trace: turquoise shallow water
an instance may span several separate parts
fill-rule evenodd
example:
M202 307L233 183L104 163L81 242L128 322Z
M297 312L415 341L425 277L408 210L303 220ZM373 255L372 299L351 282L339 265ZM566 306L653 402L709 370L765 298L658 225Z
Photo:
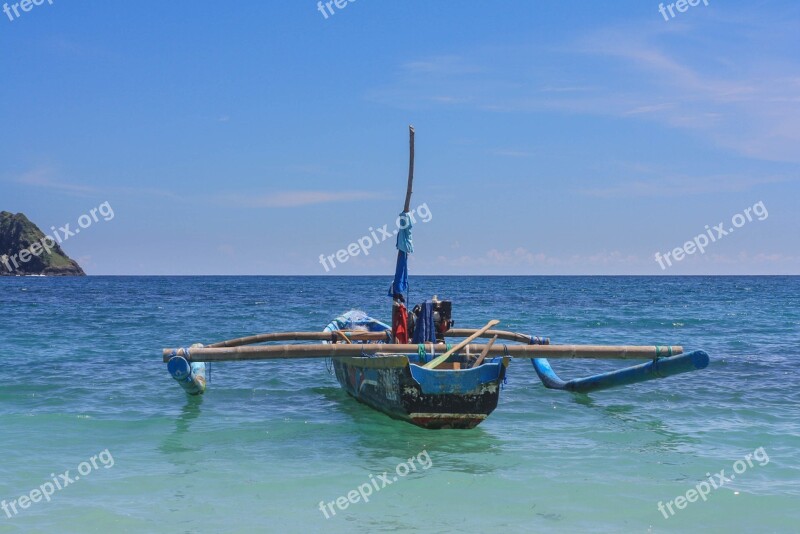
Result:
M496 317L505 329L552 337L553 343L676 344L707 350L713 361L707 370L584 397L543 389L528 361L512 363L498 409L479 428L469 431L428 431L390 419L346 397L321 361L214 363L207 395L189 400L161 364L160 348L221 340L264 331L319 330L340 312L357 307L385 320L389 315L388 277L92 277L80 279L0 278L0 499L16 499L69 469L74 476L79 465L105 449L114 459L60 491L10 517L0 510L0 532L359 532L388 531L467 532L800 532L800 277L412 277L412 302L435 294L452 299L458 327L478 326ZM335 499L424 450L430 456L431 468L413 472L327 520L317 507ZM765 454L722 487L665 519L657 506L684 494L711 473L733 474L733 464L761 446ZM555 369L569 378L614 366L606 363L554 362Z

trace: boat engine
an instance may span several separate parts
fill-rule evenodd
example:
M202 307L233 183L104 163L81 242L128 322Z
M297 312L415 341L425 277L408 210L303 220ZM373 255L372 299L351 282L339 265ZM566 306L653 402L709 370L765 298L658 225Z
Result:
M452 301L446 300L439 300L435 295L430 302L432 306L433 321L435 329L435 337L437 342L445 342L444 333L448 331L455 324L452 318ZM413 333L423 311L424 303L415 306L408 314L408 322L409 332Z

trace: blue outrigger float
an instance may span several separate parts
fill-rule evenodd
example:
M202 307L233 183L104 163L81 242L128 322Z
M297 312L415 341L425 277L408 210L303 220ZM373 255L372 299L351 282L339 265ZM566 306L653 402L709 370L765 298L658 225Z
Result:
M433 297L408 311L405 306L408 293L408 255L413 252L409 207L412 190L414 162L414 127L410 131L410 155L408 183L404 208L398 219L397 260L394 279L388 295L393 298L391 326L353 309L332 320L322 331L269 333L234 339L205 346L198 343L187 348L164 349L163 358L171 375L190 396L206 392L206 362L276 359L330 358L340 386L355 399L394 418L430 429L452 428L467 429L476 427L496 408L503 381L511 358L530 358L536 373L546 388L584 394L702 369L708 366L710 357L703 351L684 352L680 346L637 346L551 345L549 339L493 329L499 322L494 319L479 329L453 329L452 302ZM547 358L623 359L648 360L637 365L580 379L563 381L552 368ZM479 338L489 338L488 343L472 343ZM450 338L463 340L454 345L447 342ZM301 342L289 344L264 344L287 341Z

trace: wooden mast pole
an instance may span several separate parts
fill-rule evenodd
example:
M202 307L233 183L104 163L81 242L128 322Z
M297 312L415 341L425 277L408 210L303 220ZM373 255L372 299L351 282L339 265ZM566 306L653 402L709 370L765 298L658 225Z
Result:
M404 215L409 212L411 199L413 188L414 162L415 153L414 140L415 131L413 125L409 125L409 166L407 186L403 211ZM392 335L396 334L395 329L395 324L398 313L406 314L406 310L402 295L396 293L393 295L392 316ZM398 263L400 260L399 251L398 253ZM401 322L406 323L405 317Z
M410 145L409 164L409 170L405 202L403 212L408 213L410 208L410 204L413 187L414 162L415 152L414 141L415 131L413 125L409 125L409 141Z

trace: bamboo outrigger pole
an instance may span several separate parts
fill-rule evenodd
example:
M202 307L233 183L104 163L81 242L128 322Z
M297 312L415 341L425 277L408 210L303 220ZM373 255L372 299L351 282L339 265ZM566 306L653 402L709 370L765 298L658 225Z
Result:
M206 348L234 347L259 343L275 341L316 341L329 342L333 343L338 341L342 341L344 336L351 341L391 341L391 332L342 331L324 332L287 332L267 333L233 339L206 345Z
M179 348L162 350L165 363L175 356L181 356L190 362L236 361L253 360L356 357L379 354L416 354L421 346L417 344L297 344L295 345L265 345L207 348ZM519 358L548 358L571 359L575 358L598 359L653 359L682 354L683 348L679 346L613 346L591 345L506 345L502 347L502 354ZM434 344L426 343L422 346L428 352L447 352L447 346L442 343ZM479 353L485 348L485 344L471 344L461 349L469 348L472 352Z
M268 342L283 341L321 341L336 342L342 340L342 335L353 341L391 341L391 332L346 331L324 332L286 332L266 333L227 340L207 345L206 348L232 347ZM477 337L490 338L496 336L500 339L528 344L549 344L549 338L542 338L508 331L491 329L482 333ZM444 337L468 337L480 331L475 329L459 328L452 328L444 333Z

